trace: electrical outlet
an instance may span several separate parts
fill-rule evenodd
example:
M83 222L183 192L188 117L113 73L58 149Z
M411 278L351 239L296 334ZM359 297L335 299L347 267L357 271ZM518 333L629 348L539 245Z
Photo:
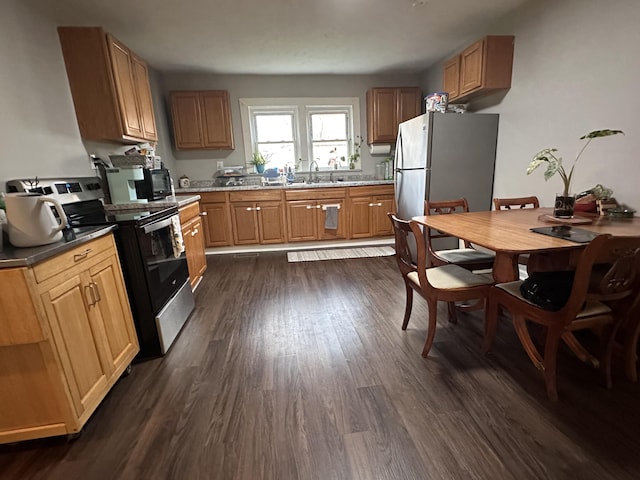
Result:
M217 170L219 171L223 170L224 166L224 162L219 160L218 162L217 160Z

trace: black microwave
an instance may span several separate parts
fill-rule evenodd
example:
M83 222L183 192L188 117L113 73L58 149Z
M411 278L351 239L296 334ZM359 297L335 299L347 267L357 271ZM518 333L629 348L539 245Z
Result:
M169 169L143 169L144 179L135 181L136 193L138 199L146 199L150 201L164 199L171 194L171 182Z

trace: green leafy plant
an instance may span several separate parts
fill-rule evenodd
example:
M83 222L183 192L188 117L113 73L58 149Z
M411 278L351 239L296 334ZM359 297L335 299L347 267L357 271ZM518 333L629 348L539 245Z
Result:
M582 140L587 140L578 153L567 173L562 162L562 158L556 155L557 149L553 148L543 149L534 156L527 169L527 176L535 170L543 163L547 162L547 168L543 174L546 181L558 172L563 182L563 196L569 196L571 182L576 164L586 148L594 138L610 136L625 133L620 130L603 129L590 132L579 139Z
M353 142L353 148L352 152L349 156L349 163L354 165L356 161L357 162L360 157L360 151L364 140L361 136L357 135L355 140Z
M266 156L262 154L259 150L257 150L253 152L252 157L252 162L250 162L254 165L264 165L269 162L268 161L269 155Z

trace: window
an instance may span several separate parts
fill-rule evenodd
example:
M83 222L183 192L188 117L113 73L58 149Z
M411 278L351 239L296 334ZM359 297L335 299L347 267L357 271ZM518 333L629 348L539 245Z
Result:
M304 171L310 168L326 171L349 168L348 157L353 151L353 139L360 137L359 124L359 98L354 97L346 98L285 98L263 99L240 99L244 144L247 166L251 165L253 151L260 151L267 160L267 168L285 169L289 167Z

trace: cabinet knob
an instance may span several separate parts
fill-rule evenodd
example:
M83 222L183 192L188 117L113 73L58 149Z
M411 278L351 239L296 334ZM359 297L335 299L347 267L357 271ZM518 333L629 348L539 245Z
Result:
M204 211L206 212L200 212L200 214L198 215L203 216L207 216L208 214L208 212Z
M191 235L192 237L198 234L198 229L194 229L191 233Z
M255 208L256 211L260 211L261 210L261 206L260 208L259 206Z

